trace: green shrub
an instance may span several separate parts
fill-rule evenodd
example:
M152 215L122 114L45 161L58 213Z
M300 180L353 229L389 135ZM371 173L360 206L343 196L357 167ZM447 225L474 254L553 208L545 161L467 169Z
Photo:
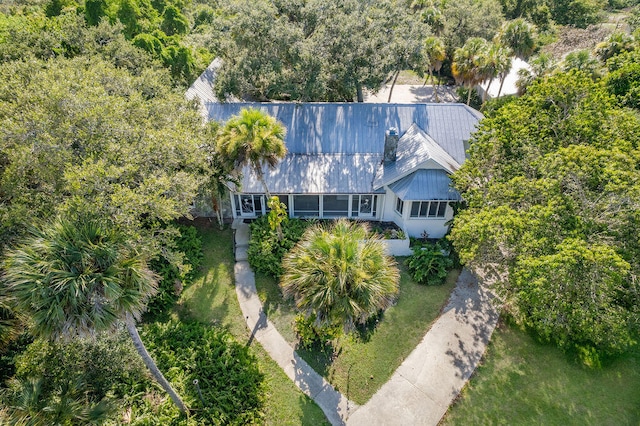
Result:
M248 250L248 260L253 270L279 279L283 272L282 261L284 256L301 238L304 232L311 222L295 218L290 219L281 223L282 231L282 239L278 238L277 231L272 229L270 225L268 216L262 216L251 223L250 227L251 231L251 238Z
M449 254L441 245L441 243L433 244L427 242L414 245L413 249L413 254L407 259L406 263L413 278L417 282L421 284L432 285L438 285L443 284L449 269L453 267L454 263Z
M108 396L120 398L128 394L133 394L145 387L148 381L146 370L127 333L123 331L116 333L106 333L98 335L96 339L74 339L67 342L51 342L41 339L35 341L21 354L16 357L16 378L22 381L35 378L43 378L42 393L44 397L55 393L57 389L65 387L72 381L84 384L84 394L88 400L96 402Z
M174 245L173 250L182 256L181 265L181 269L174 263L165 258L154 259L150 264L150 268L158 274L160 278L158 285L158 292L149 302L147 306L148 313L152 316L157 316L169 310L176 302L182 290L183 286L189 284L194 278L197 272L203 257L202 248L202 241L195 227L182 225L178 225L179 235L174 238Z
M302 314L298 314L295 318L294 329L299 339L300 345L304 348L309 348L317 344L324 344L333 340L339 337L343 334L343 329L340 324L331 326L325 325L317 325L314 317L306 317Z
M470 89L471 92L470 106L475 109L478 110L482 107L482 99L478 94L475 88L469 88L462 86L456 87L456 94L460 102L466 102L468 95Z
M195 322L186 323L173 320L163 324L159 323L150 324L142 330L142 337L160 369L192 410L192 420L197 424L254 424L261 423L264 395L263 374L259 371L256 359L247 346L238 344L226 330L215 328ZM135 411L144 417L144 404L140 402L133 402L138 405ZM201 396L193 383L197 378Z

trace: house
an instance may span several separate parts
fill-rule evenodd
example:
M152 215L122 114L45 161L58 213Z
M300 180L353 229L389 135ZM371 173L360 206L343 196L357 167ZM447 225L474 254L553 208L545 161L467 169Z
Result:
M501 81L498 77L485 81L476 87L479 96L482 98L486 91L486 99L498 98L498 94L501 96L514 95L518 93L518 88L516 84L520 77L519 72L522 69L530 71L531 67L527 62L514 56L511 61L511 68L509 72L506 76L501 89Z
M272 170L265 168L264 179L271 193L278 196L286 206L291 217L314 218L347 218L394 222L409 235L417 237L426 234L434 239L444 236L448 229L448 222L453 216L453 205L461 197L451 186L450 174L456 171L465 160L465 146L481 117L480 113L462 104L386 104L352 103L221 103L210 100L203 100L207 119L224 122L245 108L257 108L279 120L287 129L286 144L289 154ZM254 218L268 213L263 187L250 168L244 168L242 186L231 193L231 207L233 218Z

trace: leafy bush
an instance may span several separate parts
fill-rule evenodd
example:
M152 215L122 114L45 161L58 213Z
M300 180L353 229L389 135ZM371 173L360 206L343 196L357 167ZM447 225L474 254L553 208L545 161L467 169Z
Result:
M179 234L174 239L175 247L171 248L180 255L182 255L182 260L178 259L181 267L177 266L176 262L171 262L165 258L154 259L149 265L151 269L160 275L158 288L158 292L150 301L147 306L148 312L152 315L158 315L170 309L176 302L182 290L183 286L190 283L197 273L198 269L203 257L202 248L202 241L195 227L182 225L178 225Z
M268 216L262 216L250 224L251 234L251 238L248 250L248 260L252 268L256 271L277 278L281 276L283 272L282 263L283 256L298 242L311 222L295 218L291 218L281 223L282 231L282 239L279 239L276 231L271 228Z
M454 266L454 262L447 251L442 246L440 242L433 244L427 242L414 245L413 250L413 254L407 259L406 263L413 278L417 282L421 284L432 285L438 285L443 284L449 269Z
M215 328L195 322L186 323L173 320L164 324L156 323L146 326L142 331L142 338L161 370L190 407L195 424L247 424L260 423L264 398L263 374L259 371L256 358L247 347L236 342L226 330ZM141 408L142 401L131 401L138 406L135 412L144 412ZM193 382L198 379L197 387Z
M468 95L470 89L471 92L470 106L475 109L479 110L482 105L482 100L478 94L475 88L469 88L462 86L456 87L456 94L460 102L466 102Z
M134 389L138 392L147 380L146 369L132 344L128 335L124 331L116 334L109 333L101 334L95 339L76 339L65 342L51 342L41 339L35 341L21 354L16 357L16 378L22 381L34 378L43 378L42 392L45 396L50 394L72 382L83 383L85 396L90 400L96 402L108 395L120 398Z
M330 326L328 325L317 325L314 317L306 317L302 314L298 314L295 318L294 329L299 339L300 345L304 348L309 348L317 344L324 344L333 340L339 337L343 334L343 327L339 324Z

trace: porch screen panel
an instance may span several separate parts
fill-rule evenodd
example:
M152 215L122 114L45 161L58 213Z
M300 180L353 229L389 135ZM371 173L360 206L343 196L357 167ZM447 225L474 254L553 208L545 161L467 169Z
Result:
M261 196L255 195L253 196L254 202L255 214L259 216L262 215L262 201L263 197Z
M348 216L349 195L323 195L323 217L344 217Z
M319 217L319 196L315 195L295 195L293 201L294 207L294 216L299 217Z
M367 217L376 217L376 206L377 196L370 194L364 194L362 195L354 195L352 203L352 216L357 217L361 216L366 218Z

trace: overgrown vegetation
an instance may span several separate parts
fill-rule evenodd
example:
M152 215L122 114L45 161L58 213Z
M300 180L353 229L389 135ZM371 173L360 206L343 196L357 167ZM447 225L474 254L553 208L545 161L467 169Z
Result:
M183 225L179 225L177 228L178 235L173 238L173 250L181 255L182 259L178 262L170 262L164 257L156 258L150 262L150 268L159 275L158 282L158 293L151 299L147 305L147 312L152 315L159 315L169 311L177 301L184 287L192 282L193 278L198 274L203 255L202 250L202 241L195 227ZM175 264L178 263L180 267Z
M448 248L446 243L442 243L439 241L434 244L429 242L419 243L415 243L412 248L413 253L406 261L413 279L420 284L433 285L439 285L443 283L449 271L454 265L454 261L451 256L451 252Z
M313 222L291 217L282 228L282 238L279 237L276 229L272 229L269 222L269 215L260 217L251 223L250 227L251 235L248 251L248 259L250 264L254 271L266 274L276 278L281 276L283 272L282 261L285 254L294 247L306 230Z
M161 368L168 372L167 376L181 392L193 413L191 421L197 424L248 424L261 423L264 400L264 377L258 367L256 358L247 346L239 343L224 329L196 322L171 320L165 323L152 323L144 328L142 335Z

